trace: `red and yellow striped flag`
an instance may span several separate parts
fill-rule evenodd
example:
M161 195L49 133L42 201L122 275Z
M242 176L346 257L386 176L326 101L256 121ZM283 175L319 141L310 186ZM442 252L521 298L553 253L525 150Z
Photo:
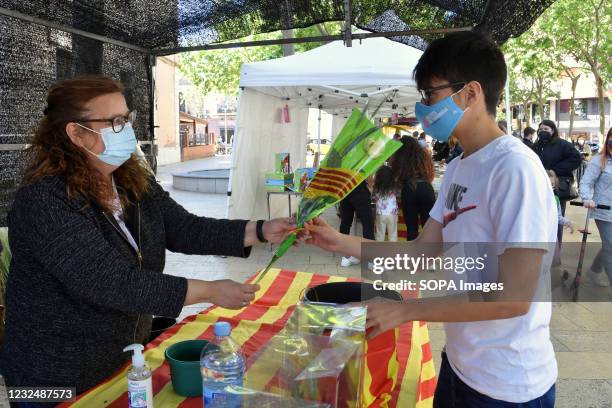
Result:
M340 200L346 196L350 191L363 181L363 177L358 171L354 171L349 169L325 167L321 166L308 186L304 193L304 197L311 199L321 195L331 196L336 200Z
M324 283L356 280L348 278L272 269L260 282L261 288L252 304L242 310L231 310L213 306L196 315L190 316L164 333L146 347L145 357L153 373L154 404L156 408L202 408L202 398L185 398L175 393L171 384L169 367L164 358L165 349L176 342L191 339L211 339L213 335L213 324L218 321L228 321L232 326L232 336L241 346L247 360L283 328L305 289ZM435 383L435 371L431 357L427 327L423 322L412 322L386 333L367 343L367 350L376 349L376 353L366 353L363 388L362 407L413 407L424 408L432 406ZM62 404L61 407L90 408L104 407L123 408L127 406L127 384L126 375L129 368L127 363L115 375L89 391L80 395L75 402ZM270 373L270 378L258 378L264 385L273 380L274 373Z

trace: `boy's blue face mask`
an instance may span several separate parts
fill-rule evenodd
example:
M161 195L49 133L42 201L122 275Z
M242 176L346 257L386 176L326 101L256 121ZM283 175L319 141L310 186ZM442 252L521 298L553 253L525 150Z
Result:
M126 123L121 131L116 133L112 127L104 128L99 131L93 130L78 123L76 124L101 136L106 149L100 154L94 153L87 149L87 151L105 163L114 166L119 167L129 159L136 148L137 142L133 128L130 123Z
M453 101L453 96L465 89L465 87L442 100L432 105L426 105L418 101L415 106L415 114L424 131L435 139L442 142L446 142L461 119L469 107L463 110Z

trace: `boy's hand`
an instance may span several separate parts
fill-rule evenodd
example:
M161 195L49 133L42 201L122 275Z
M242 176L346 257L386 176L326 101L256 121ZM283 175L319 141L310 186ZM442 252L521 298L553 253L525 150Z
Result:
M369 301L361 303L367 307L366 329L368 332L367 336L370 340L382 333L400 326L407 321L406 304L402 302L379 298Z
M305 242L319 247L322 249L332 252L338 252L341 246L342 236L339 232L334 229L319 217L318 217L304 224L304 228L298 237L301 242Z

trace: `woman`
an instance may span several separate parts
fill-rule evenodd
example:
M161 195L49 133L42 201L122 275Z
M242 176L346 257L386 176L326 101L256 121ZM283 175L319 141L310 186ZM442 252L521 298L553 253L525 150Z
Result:
M612 281L612 211L595 208L597 204L612 205L612 127L607 134L605 142L602 147L602 152L590 161L581 179L580 186L580 195L586 208L590 209L590 216L594 218L602 241L602 247L595 258L588 274L592 281L599 286L609 286L609 282ZM601 273L604 269L608 278Z
M544 120L539 124L537 134L538 138L534 146L534 150L541 160L543 165L546 170L553 170L559 179L559 186L558 195L559 195L562 214L564 216L567 201L573 198L577 198L571 196L570 186L574 183L573 171L577 169L581 163L581 156L577 149L573 147L571 143L560 138L555 123L549 120ZM558 229L558 242L562 243L563 228L561 225Z
M401 186L401 203L404 220L407 230L407 240L414 240L418 236L419 226L423 227L429 217L429 213L435 202L435 195L432 183L434 176L433 162L428 151L420 147L418 141L413 138L405 137L401 139L403 145L393 156L390 161L390 166L395 176L396 185Z
M241 284L230 280L208 281L163 275L165 251L247 257L251 246L260 241L280 242L292 225L288 219L257 223L243 220L219 220L195 216L178 205L147 173L133 154L136 144L132 123L134 116L127 107L121 84L107 77L82 77L59 82L50 89L44 114L32 141L31 158L8 218L10 243L13 255L7 291L6 339L0 365L8 386L73 387L80 393L97 384L115 372L130 356L121 350L131 343L146 343L151 331L151 315L178 316L183 306L203 302L236 309L246 306L254 297L259 285Z
M362 232L363 238L373 240L374 238L374 218L371 207L372 199L370 190L368 187L368 181L366 179L345 197L340 203L339 208L341 220L339 231L343 234L349 235L355 215L356 213L362 223ZM339 266L346 267L359 264L360 260L354 257L343 257Z

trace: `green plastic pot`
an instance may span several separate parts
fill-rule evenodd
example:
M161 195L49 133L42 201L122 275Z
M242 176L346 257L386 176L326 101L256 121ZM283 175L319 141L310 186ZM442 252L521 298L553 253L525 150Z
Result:
M186 397L194 397L202 395L202 381L200 369L200 356L203 349L208 343L208 340L188 340L176 343L167 348L165 352L165 358L168 362L170 367L172 385L176 394Z

